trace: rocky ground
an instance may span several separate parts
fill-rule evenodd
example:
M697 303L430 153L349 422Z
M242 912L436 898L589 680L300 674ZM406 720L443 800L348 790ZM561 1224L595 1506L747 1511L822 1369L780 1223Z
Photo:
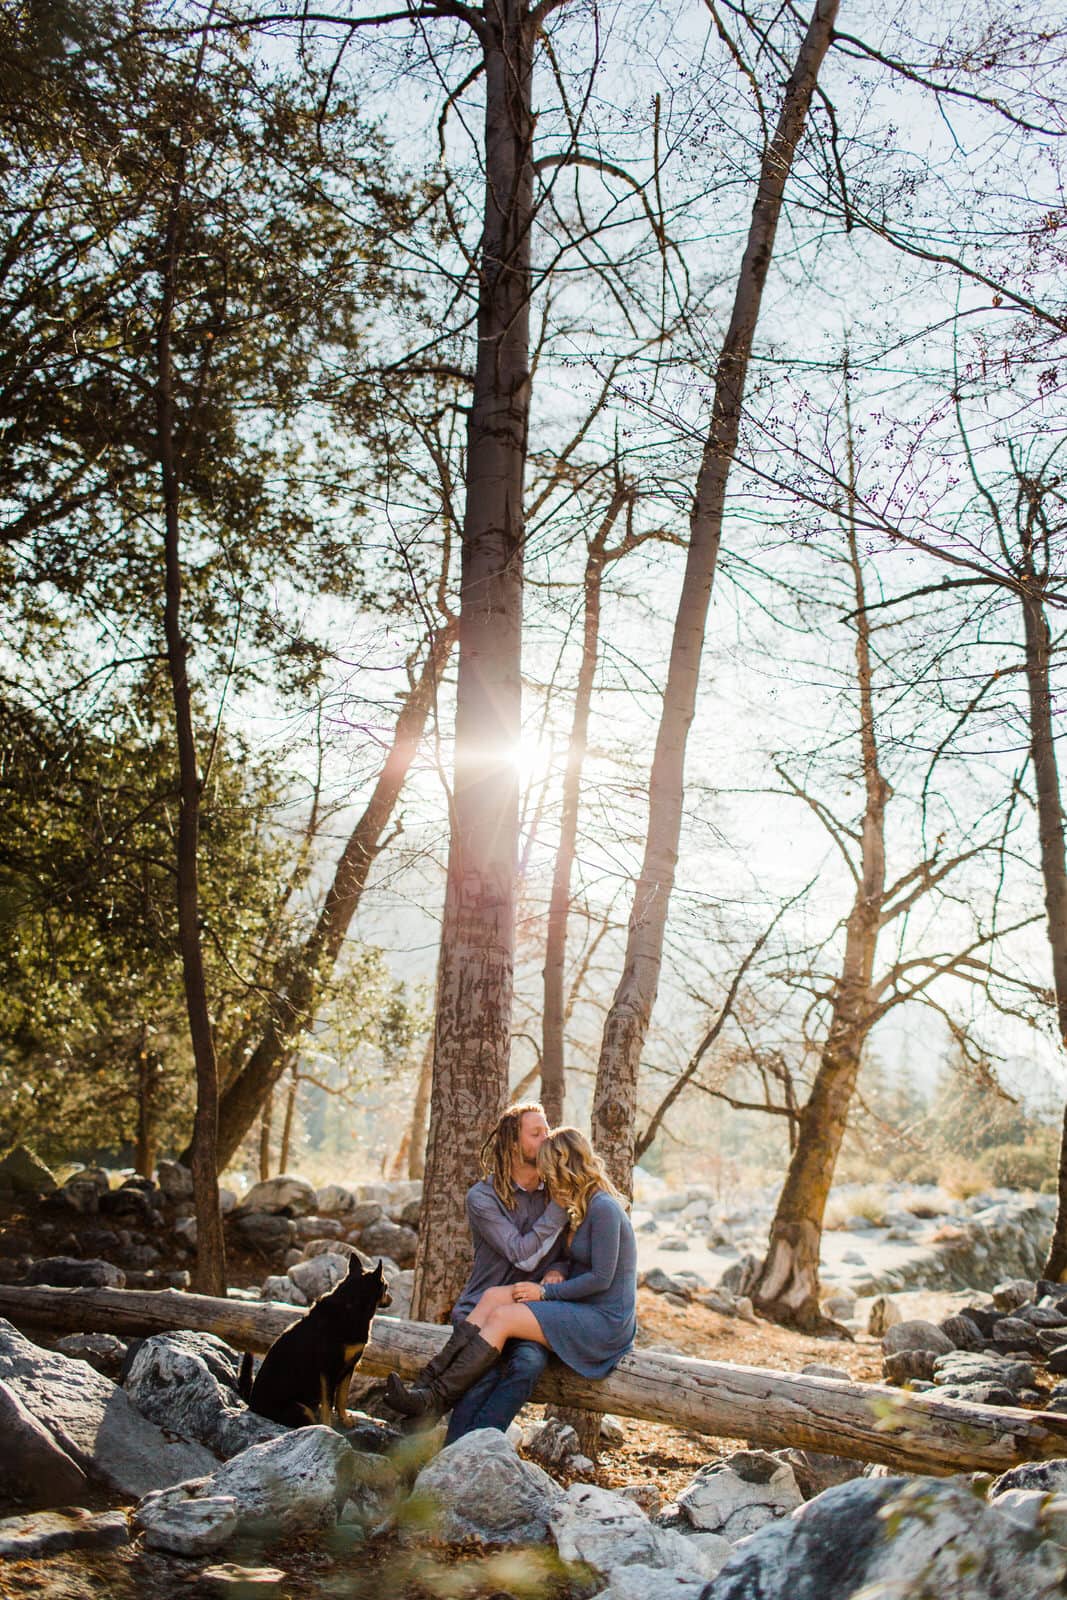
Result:
M63 1427L55 1416L88 1386L110 1427L123 1407L138 1438L123 1492L102 1486L86 1444L79 1490L63 1497L84 1510L45 1526L53 1553L22 1556L17 1522L0 1526L0 1595L86 1600L91 1596L367 1596L369 1600L589 1600L807 1600L842 1600L888 1571L913 1570L939 1594L964 1573L959 1600L1027 1600L1062 1593L1067 1571L1067 1461L1005 1484L994 1502L976 1498L969 1482L858 1477L855 1464L805 1461L746 1449L747 1443L626 1419L607 1426L596 1470L584 1468L531 1407L512 1441L484 1434L461 1461L458 1445L425 1466L409 1499L414 1464L397 1474L386 1458L366 1456L366 1441L313 1428L286 1435L244 1412L226 1384L227 1351L180 1346L171 1336L116 1389L121 1347L80 1350L63 1341L43 1341L96 1362L100 1374L31 1346L0 1326L0 1427L48 1452ZM1055 1405L1056 1347L1067 1306L1031 1277L1003 1284L995 1300L951 1284L997 1277L1002 1248L1010 1278L1038 1261L1047 1208L1009 1196L987 1196L948 1213L940 1196L895 1195L864 1203L830 1239L827 1289L833 1313L852 1337L816 1340L756 1319L744 1295L746 1263L763 1221L756 1203L730 1215L697 1188L681 1195L643 1195L634 1209L643 1251L638 1344L705 1359L797 1372L814 1363L860 1381L881 1381L893 1360L911 1388L982 1381L999 1404ZM115 1184L105 1173L81 1173L59 1190L0 1193L0 1281L185 1286L193 1239L186 1174L166 1168L157 1187ZM352 1250L388 1257L397 1314L404 1315L418 1207L408 1188L315 1189L287 1178L228 1203L229 1269L238 1292L303 1304L331 1285ZM926 1541L884 1549L884 1525L903 1493L926 1496L908 1527L933 1529ZM181 1440L173 1436L168 1384L179 1382L203 1395ZM827 1547L851 1552L849 1573L819 1576ZM930 1288L905 1289L922 1254L934 1262ZM148 1484L206 1475L203 1488L152 1492ZM155 1465L173 1450L176 1471L152 1478ZM878 1257L894 1241L908 1252L907 1262ZM0 1518L16 1517L25 1507L0 1500ZM201 1538L205 1547L185 1556L174 1550ZM422 1521L422 1505L436 1507L432 1529Z

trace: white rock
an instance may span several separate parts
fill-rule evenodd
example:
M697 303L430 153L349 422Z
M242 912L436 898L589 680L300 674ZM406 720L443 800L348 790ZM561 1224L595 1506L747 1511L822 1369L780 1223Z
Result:
M431 1518L427 1533L448 1543L471 1539L490 1544L524 1544L545 1542L552 1508L564 1497L558 1485L536 1464L521 1460L507 1437L496 1429L479 1429L467 1434L445 1449L418 1474L411 1497L425 1506Z
M350 1212L358 1202L354 1189L341 1184L329 1184L318 1190L316 1194L316 1211L327 1217L338 1217Z
M182 1556L196 1556L210 1553L223 1547L238 1531L239 1521L237 1504L233 1497L213 1496L190 1498L180 1495L174 1489L157 1492L140 1502L133 1521L143 1531L146 1546Z
M551 1530L562 1560L570 1562L582 1562L607 1576L620 1566L637 1564L711 1577L706 1551L680 1533L654 1525L639 1505L624 1495L592 1485L574 1483L551 1513Z
M738 1451L726 1461L713 1463L701 1469L694 1480L678 1495L677 1502L694 1527L719 1534L731 1543L747 1537L769 1522L785 1516L804 1503L793 1471L788 1464L764 1451Z
M147 1541L157 1547L185 1554L218 1548L236 1533L269 1530L273 1536L282 1536L335 1524L359 1474L359 1459L341 1435L326 1427L314 1426L288 1431L276 1439L250 1447L223 1465L208 1478L182 1484L146 1497L137 1508L136 1521L144 1528Z
M303 1291L296 1286L288 1275L270 1275L265 1279L260 1291L261 1300L301 1306L307 1306L309 1302Z
M609 1448L618 1448L624 1444L626 1436L625 1430L618 1418L610 1414L604 1414L601 1418L599 1433L600 1441Z
M292 1216L309 1215L316 1209L316 1191L310 1183L300 1177L284 1174L260 1182L253 1186L243 1198L241 1208L243 1212L261 1212L275 1214L286 1211Z
M707 1580L692 1574L665 1570L641 1563L615 1569L608 1588L599 1591L593 1600L700 1600Z
M915 1600L919 1595L968 1600L1060 1600L1067 1564L1067 1551L1049 1539L1040 1544L996 1509L977 1499L968 1483L930 1479L860 1478L825 1491L787 1519L765 1527L738 1546L706 1592L706 1600L859 1600Z
M165 1334L148 1337L136 1352L123 1386L142 1414L168 1431L201 1444L225 1459L236 1455L254 1445L281 1435L285 1429L247 1409L229 1384L220 1380L205 1358L214 1342L224 1349L211 1335L185 1332L177 1336Z
M308 1303L312 1303L331 1290L347 1275L349 1268L349 1258L338 1252L330 1251L318 1254L310 1259L300 1261L288 1268L288 1277L304 1295Z

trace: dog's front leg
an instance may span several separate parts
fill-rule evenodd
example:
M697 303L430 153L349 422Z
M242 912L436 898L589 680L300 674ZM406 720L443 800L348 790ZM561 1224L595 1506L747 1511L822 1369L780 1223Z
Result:
M347 1411L347 1403L349 1391L354 1369L349 1368L343 1375L335 1393L335 1407L337 1415L342 1427L347 1429L353 1426L352 1421Z
M319 1414L319 1422L324 1426L330 1426L332 1421L332 1409L329 1383L326 1374L320 1372L319 1381L320 1391Z

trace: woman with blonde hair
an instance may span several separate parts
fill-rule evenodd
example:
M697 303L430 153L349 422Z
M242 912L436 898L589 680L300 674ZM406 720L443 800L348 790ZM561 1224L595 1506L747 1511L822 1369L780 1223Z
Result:
M411 1416L444 1412L494 1364L508 1338L530 1339L548 1347L567 1365L586 1378L602 1378L610 1372L633 1343L636 1330L636 1244L629 1218L588 1139L576 1128L564 1127L553 1132L541 1146L537 1163L553 1200L569 1214L569 1276L559 1283L524 1282L485 1291L465 1321L459 1324L446 1348L431 1379L408 1388L394 1382L390 1386L390 1404Z

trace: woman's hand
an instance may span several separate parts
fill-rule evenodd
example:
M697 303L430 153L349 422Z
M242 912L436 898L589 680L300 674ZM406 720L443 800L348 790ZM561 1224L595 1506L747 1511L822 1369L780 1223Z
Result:
M525 1303L532 1301L540 1301L543 1297L543 1289L539 1283L529 1282L521 1282L512 1286L511 1294L514 1302Z
M557 1284L565 1281L565 1276L563 1272L555 1267L545 1272L542 1277L541 1284Z

